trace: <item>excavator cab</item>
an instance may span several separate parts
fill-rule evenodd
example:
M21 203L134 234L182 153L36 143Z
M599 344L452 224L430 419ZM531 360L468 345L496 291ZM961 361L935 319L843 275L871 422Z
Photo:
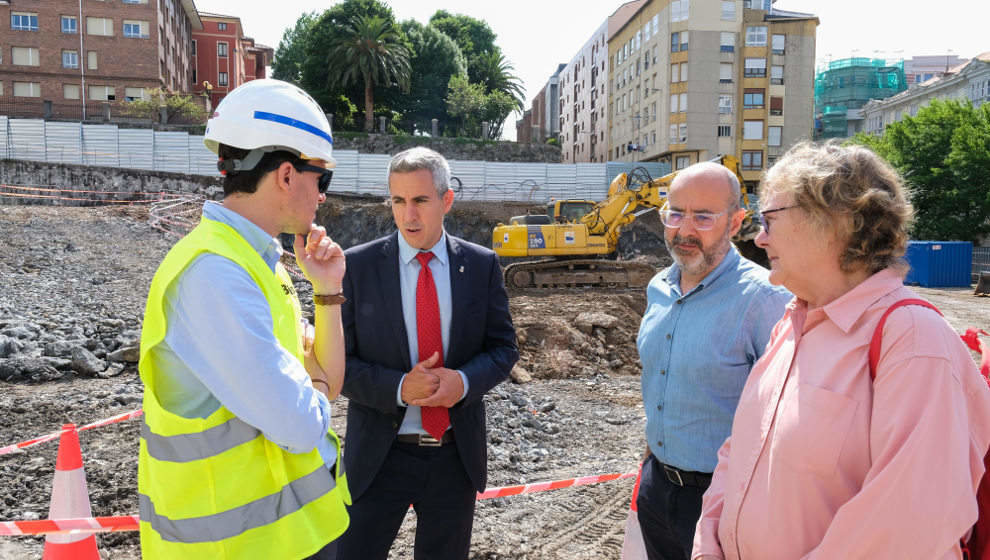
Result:
M581 217L591 212L597 203L589 200L556 200L550 202L547 206L548 214L556 223L574 223L580 221Z

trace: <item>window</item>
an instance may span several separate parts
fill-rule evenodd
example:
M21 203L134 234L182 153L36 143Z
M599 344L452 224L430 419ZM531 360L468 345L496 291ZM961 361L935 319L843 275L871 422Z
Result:
M98 65L97 60L98 56L96 51L89 51L87 54L87 69L94 70L98 70Z
M734 52L735 40L735 33L729 32L720 32L720 52Z
M717 137L731 137L731 125L717 125Z
M733 99L731 95L719 95L719 102L718 106L720 114L730 114L732 111Z
M71 99L76 100L80 99L80 86L73 84L63 84L63 95L64 99Z
M676 83L680 81L679 64L671 64L671 83Z
M218 85L221 86L227 86L228 84L228 73L226 72L219 72L218 79Z
M73 34L78 33L78 23L76 17L72 16L61 16L61 29L62 33Z
M199 84L198 83L197 75L197 71L196 69L192 69L192 81L193 85Z
M131 101L141 100L145 98L144 92L145 92L144 88L136 87L125 87L125 100L130 102Z
M87 34L101 36L114 36L113 24L113 20L109 18L87 17Z
M770 10L771 0L744 0L744 7L749 9L762 10Z
M191 55L196 55L197 53L197 42L196 40L192 40L191 45Z
M680 51L688 51L689 35L689 31L680 32Z
M686 143L687 139L688 132L688 128L686 123L681 123L683 124L679 124L679 136L680 134L679 143Z
M678 112L678 104L679 96L676 94L672 94L670 97L670 113L674 113Z
M759 140L763 139L763 120L748 120L744 121L743 140Z
M110 86L89 86L89 100L102 101L113 100L115 97L115 89Z
M670 4L671 16L671 22L685 21L689 19L689 8L690 0L672 0Z
M74 50L62 50L62 66L65 68L79 68L79 63L78 52Z
M680 77L682 82L688 81L688 62L684 62L680 64Z
M720 63L719 68L720 73L719 78L720 83L731 83L733 80L733 74L732 63Z
M225 23L218 23L217 26L218 31L226 31L227 29L227 24Z
M121 0L126 4L147 4L149 0Z
M36 82L15 82L13 84L13 95L16 97L40 97L40 83Z
M657 14L653 16L652 21L652 35L657 35L659 30L658 22L659 16L659 14Z
M746 46L766 46L767 42L767 26L748 26L746 32Z
M678 143L678 124L672 124L669 128L669 143Z
M742 151L742 170L758 170L762 169L762 161L763 151Z
M11 12L11 29L15 30L38 31L38 17L36 13ZM23 81L22 84L26 84Z
M678 170L684 169L690 165L690 156L677 156L676 158L675 169Z
M735 0L722 0L721 5L721 19L725 21L735 21L736 15L736 4Z
M777 96L771 96L770 101L770 115L779 116L783 114L783 97Z
M147 21L125 20L123 22L123 34L125 37L136 38L145 38L149 37L149 25Z
M765 90L761 89L745 89L743 98L744 102L744 109L764 108L764 104Z
M770 78L771 84L778 85L782 85L784 82L783 78L784 66L774 65L771 67L771 71Z
M39 66L39 49L30 47L12 47L12 62L14 65L29 66Z
M781 146L782 134L782 126L768 126L768 146L778 147Z
M679 108L680 112L687 112L687 106L688 102L687 93L681 93L680 95Z
M671 52L676 52L688 50L689 35L688 31L684 31L680 32L671 33Z
M228 44L225 42L217 42L217 53L218 57L228 57Z
M773 54L785 54L786 35L782 34L773 34L771 46Z
M746 58L745 61L744 77L766 77L766 59L762 58Z

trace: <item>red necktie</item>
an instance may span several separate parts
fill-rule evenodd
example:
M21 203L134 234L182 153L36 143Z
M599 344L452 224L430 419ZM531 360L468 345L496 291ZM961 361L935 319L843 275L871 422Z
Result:
M443 351L441 325L436 287L428 263L434 256L432 252L421 252L416 255L421 265L417 281L416 298L416 312L419 361L424 361L437 352L439 358L433 367L443 367ZM440 441L449 424L449 416L448 409L444 407L421 407L421 417L423 428L433 437Z

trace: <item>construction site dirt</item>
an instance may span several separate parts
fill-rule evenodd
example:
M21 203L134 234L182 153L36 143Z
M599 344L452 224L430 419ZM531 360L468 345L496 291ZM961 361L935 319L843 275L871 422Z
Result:
M0 399L0 447L56 431L66 422L82 425L140 408L143 393L134 359L147 288L159 262L178 237L151 226L146 208L0 206ZM521 293L510 291L510 304L522 354L512 379L488 394L489 487L568 479L591 475L635 472L645 445L636 337L645 302L644 290L546 289ZM632 478L577 487L478 501L470 557L476 559L619 559L633 482ZM140 423L139 418L79 433L94 516L137 514L137 464ZM53 441L0 456L0 521L47 519L58 443ZM971 289L918 289L918 293L936 303L957 330L971 325L990 329L990 298L973 297ZM137 532L103 533L97 539L104 559L131 559L140 557ZM37 537L0 537L0 559L41 558L44 539ZM415 515L410 510L390 558L411 560ZM333 409L333 427L344 434L347 398L339 398ZM301 300L308 302L309 287L299 280Z

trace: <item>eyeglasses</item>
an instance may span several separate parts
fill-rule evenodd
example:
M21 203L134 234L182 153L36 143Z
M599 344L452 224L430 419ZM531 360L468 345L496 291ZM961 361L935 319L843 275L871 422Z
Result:
M719 217L727 212L712 213L706 212L688 213L669 209L666 203L663 208L659 211L662 223L667 227L672 228L679 228L683 226L685 218L690 216L692 224L695 230L704 231L711 230L715 225Z
M331 169L308 164L301 165L294 165L294 167L297 171L302 172L308 171L320 174L318 181L318 190L320 194L325 194L327 191L331 182L333 173Z
M765 215L786 210L796 208L799 206L797 205L791 205L762 211L758 215L758 219L761 226L766 233L769 234L769 223L765 220Z

